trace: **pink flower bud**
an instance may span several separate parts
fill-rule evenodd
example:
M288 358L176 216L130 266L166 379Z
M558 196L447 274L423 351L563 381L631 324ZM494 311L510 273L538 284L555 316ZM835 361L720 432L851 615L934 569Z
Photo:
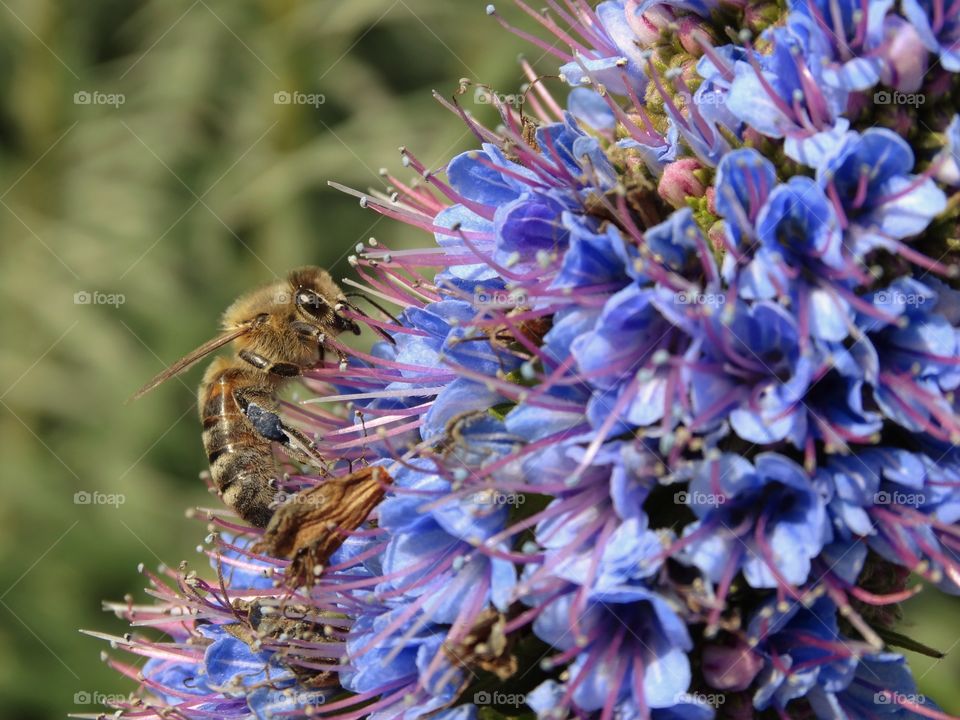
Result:
M706 191L707 207L708 211L714 215L719 215L716 206L716 189L711 186Z
M687 197L702 197L706 191L704 184L696 177L695 172L703 169L699 162L693 158L684 158L666 165L658 186L658 195L675 208L685 207Z
M884 52L885 65L882 72L882 79L885 84L905 93L913 93L921 88L928 66L928 51L913 25L899 16L891 15L886 18L884 28L887 40Z
M636 35L638 43L643 46L651 46L658 41L663 30L673 22L674 17L668 6L656 5L644 13L638 13L637 9L640 4L637 0L628 0L625 7L627 23Z
M678 36L681 46L689 53L695 57L698 57L703 54L702 44L707 44L712 46L714 44L710 35L704 28L704 23L699 17L693 16L685 16L678 23Z

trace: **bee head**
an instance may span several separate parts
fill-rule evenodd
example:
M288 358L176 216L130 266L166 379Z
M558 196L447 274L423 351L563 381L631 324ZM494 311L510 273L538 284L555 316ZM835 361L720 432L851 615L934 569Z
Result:
M346 330L359 333L357 324L342 315L344 304L342 293L327 271L317 267L306 267L294 271L289 275L290 297L296 309L296 313L299 319L317 326L322 331L337 334Z

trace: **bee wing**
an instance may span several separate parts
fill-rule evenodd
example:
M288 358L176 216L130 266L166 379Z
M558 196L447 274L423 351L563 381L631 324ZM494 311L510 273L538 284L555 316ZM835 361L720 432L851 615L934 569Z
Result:
M135 401L165 381L183 372L214 351L250 331L250 326L243 326L236 329L222 334L208 341L183 357L165 369L140 388L130 399Z

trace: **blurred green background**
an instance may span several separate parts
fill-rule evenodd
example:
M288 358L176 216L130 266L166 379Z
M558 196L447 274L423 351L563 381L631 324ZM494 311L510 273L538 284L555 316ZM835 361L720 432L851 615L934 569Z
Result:
M137 563L203 563L194 548L205 532L203 524L184 518L184 508L210 501L197 475L205 466L193 405L199 369L132 405L123 401L164 365L215 333L219 313L238 294L299 264L325 264L338 276L350 275L346 257L356 243L376 235L396 247L419 239L410 229L359 209L357 202L326 187L330 178L358 188L380 187L379 166L401 169L396 147L404 143L432 168L472 143L462 124L431 100L431 88L451 95L461 77L481 80L508 94L520 88L517 53L537 54L484 15L482 1L416 0L0 0L0 363L0 455L4 474L0 529L0 717L28 720L97 711L95 693L125 693L133 688L96 659L104 644L77 633L79 627L122 633L125 625L99 610L102 598L143 597ZM958 606L931 596L914 601L910 613L918 639L947 650L960 634ZM913 658L922 689L960 713L960 648L945 662ZM84 493L122 494L123 504L83 503ZM314 105L276 102L275 93L313 95ZM469 93L462 101L483 119L493 121L490 107L476 107ZM517 11L503 6L505 16L520 23Z

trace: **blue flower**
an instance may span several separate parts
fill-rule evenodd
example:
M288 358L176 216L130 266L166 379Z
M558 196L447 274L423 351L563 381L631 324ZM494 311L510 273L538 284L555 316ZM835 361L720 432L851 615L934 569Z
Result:
M914 155L906 141L892 131L881 128L870 128L862 134L851 132L817 170L817 180L842 211L847 237L853 250L862 255L877 247L895 248L891 241L916 235L923 231L934 217L946 208L946 197L932 179L911 174L914 166Z
M771 443L788 438L802 448L806 439L806 408L801 404L819 363L810 354L801 352L796 320L779 304L763 301L750 306L740 300L720 312L704 317L707 342L702 342L702 353L689 373L692 408L695 419L691 426L698 430L708 429L727 418L733 430L743 439L757 443Z
M950 393L960 385L960 367L955 363L960 351L960 333L955 324L937 310L940 305L939 296L955 296L956 292L944 287L939 293L915 280L905 278L896 281L886 289L875 292L872 297L873 304L885 312L885 317L868 317L861 320L870 342L880 360L874 397L881 412L900 426L915 432L926 432L942 440L953 442L960 437L960 427L954 417ZM943 303L949 308L952 298Z
M547 257L559 255L568 243L568 232L561 221L562 214L575 207L554 194L542 193L525 193L513 201L498 207L494 220L497 236L497 260L512 265L519 261L530 262L536 260L538 253L547 253Z
M569 668L572 702L583 711L600 710L631 698L638 707L667 708L676 705L689 686L691 675L686 651L691 648L691 641L684 623L667 602L655 593L640 586L610 592L596 591L589 593L584 607L578 607L574 594L566 594L545 606L534 624L534 630L540 638L562 651L578 648L577 658ZM571 632L571 620L575 620L575 627L580 633Z
M375 616L365 616L355 626L348 647L356 659L353 667L341 672L341 681L345 688L361 694L393 690L409 685L411 692L410 698L418 700L401 716L408 720L413 720L450 704L456 697L457 688L462 681L461 672L451 668L450 663L444 660L439 671L429 676L425 675L435 658L443 658L442 646L446 633L443 628L421 623L404 622L404 612L399 609ZM375 647L367 647L376 639Z
M756 240L755 226L759 215L776 183L776 172L772 163L752 148L743 148L727 153L718 165L716 184L717 189L715 202L717 211L725 220L724 231L733 251L725 256L724 275L729 281L732 277L737 256Z
M626 0L606 0L598 5L595 11L600 24L595 29L599 34L594 36L596 49L588 55L576 54L574 60L560 67L560 74L568 83L575 86L582 84L590 77L603 84L613 92L624 93L628 84L638 92L642 92L646 79L644 72L645 64L642 51L635 42L635 35L628 13L638 16L641 12L632 4L628 10Z
M670 368L663 364L659 350L667 350L682 335L661 313L655 302L655 292L632 284L611 297L605 306L593 330L578 337L570 348L582 378L597 390L588 405L587 413L594 427L600 427L617 407L616 417L629 426L644 426L657 422L674 407L672 398L668 396Z
M816 688L823 693L837 693L843 691L852 682L858 662L857 652L852 643L840 634L837 619L837 608L831 600L822 597L807 607L798 602L790 603L786 611L782 611L773 600L764 604L755 614L748 627L748 633L766 663L757 680L757 689L752 700L756 709L762 710L772 706L783 710L792 701L806 696Z
M752 463L741 457L729 454L699 463L693 471L686 500L699 520L685 528L684 540L689 558L712 582L728 582L740 569L751 588L773 588L805 583L813 560L831 538L825 505L803 469L785 457L774 453L761 453Z
M831 58L832 52L825 33L810 17L797 13L791 13L785 26L772 28L765 35L773 45L771 54L738 61L734 67L735 77L730 88L727 107L738 118L762 134L775 138L784 138L784 150L788 157L814 167L849 126L849 121L842 116L847 100L847 89L827 83L825 75L825 61Z
M886 652L865 656L857 666L852 681L839 691L832 691L820 686L812 687L807 699L819 720L830 720L841 718L853 720L864 717L874 717L886 720L918 720L929 716L914 712L909 708L909 704L937 711L937 706L919 692L903 655Z
M809 337L832 341L842 341L851 330L845 318L849 312L848 302L840 291L850 286L853 278L858 277L860 270L844 250L839 222L832 206L822 189L810 178L799 176L792 178L772 190L757 217L755 232L757 240L753 255L744 259L745 266L734 277L729 265L726 273L743 298L765 300L788 297L795 306L802 343Z
M879 82L883 59L873 52L883 41L883 21L893 4L893 0L869 0L865 9L862 0L790 0L791 10L809 17L823 29L824 35L832 50L833 61L825 76L828 81L849 91L865 90Z
M960 14L952 4L945 7L943 0L903 0L902 9L904 16L913 24L927 48L932 52L939 54L940 64L949 72L960 72Z
M564 213L562 223L569 233L569 249L564 254L560 269L551 284L557 288L581 288L600 291L622 287L630 280L629 274L639 257L636 247L628 244L615 226L608 224L604 227L596 218L583 217L572 213Z

